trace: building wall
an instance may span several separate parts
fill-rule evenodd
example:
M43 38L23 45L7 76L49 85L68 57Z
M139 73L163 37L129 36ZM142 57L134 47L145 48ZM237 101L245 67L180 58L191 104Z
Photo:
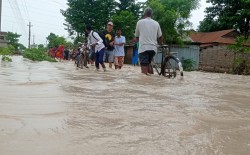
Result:
M204 71L215 72L222 72L231 73L232 71L233 64L234 60L234 53L227 49L227 46L224 46L221 45L217 46L209 47L200 51L200 60L199 69ZM248 60L249 67L250 65L250 55L246 55L249 61Z
M1 42L1 39L0 42L0 47L6 47L8 45L7 42Z
M0 32L0 47L6 47L8 42L6 41L6 37L7 33L5 32Z

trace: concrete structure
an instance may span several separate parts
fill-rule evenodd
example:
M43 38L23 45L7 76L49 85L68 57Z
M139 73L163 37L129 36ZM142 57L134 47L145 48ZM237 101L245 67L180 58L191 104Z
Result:
M5 32L0 32L0 47L6 47L8 42L6 39L6 37L7 33Z
M236 39L239 34L236 30L232 29L231 30L227 30L221 31L202 33L198 32L194 32L190 34L190 37L194 43L195 42L200 43L200 52L199 69L204 71L215 72L225 72L229 73L232 72L234 59L234 53L228 49L228 46L231 45L235 44ZM248 55L245 56L248 57ZM250 65L250 60L249 63Z

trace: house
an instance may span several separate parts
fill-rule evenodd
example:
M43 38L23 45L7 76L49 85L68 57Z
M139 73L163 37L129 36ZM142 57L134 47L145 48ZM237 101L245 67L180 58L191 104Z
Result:
M214 72L232 72L232 70L234 59L234 54L228 48L229 45L231 45L235 44L236 39L239 34L236 30L232 29L228 30L227 30L212 32L208 32L202 33L204 32L194 32L190 33L190 37L194 43L195 42L200 44L199 69L201 69L199 70Z
M201 44L201 47L217 46L220 45L230 45L235 44L235 40L236 38L239 34L240 33L233 29L229 29L231 30L227 30L212 32L192 32L190 35L190 39L191 37L192 42L196 42Z
M6 47L8 43L7 39L6 41L7 32L0 32L0 47Z

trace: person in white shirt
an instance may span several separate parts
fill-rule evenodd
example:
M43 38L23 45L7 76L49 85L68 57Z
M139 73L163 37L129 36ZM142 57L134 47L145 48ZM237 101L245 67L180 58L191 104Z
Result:
M115 57L114 59L115 69L121 69L123 67L124 61L125 52L124 51L124 45L126 42L126 40L124 36L121 36L122 31L121 29L117 29L117 36L115 37L115 41L114 45L115 51L114 55Z
M97 72L99 69L99 64L101 64L101 67L102 65L104 71L106 71L106 68L103 60L105 49L105 44L104 46L103 41L97 32L94 32L91 27L92 26L86 26L86 31L88 34L88 47L93 49L95 52L95 62Z
M152 9L147 7L144 13L145 18L138 21L137 23L136 30L135 29L136 36L139 41L139 50L138 50L141 68L142 73L147 74L153 74L153 72L149 64L150 64L154 57L157 51L158 38L161 45L163 43L162 34L162 32L159 23L154 20L151 18L153 13Z

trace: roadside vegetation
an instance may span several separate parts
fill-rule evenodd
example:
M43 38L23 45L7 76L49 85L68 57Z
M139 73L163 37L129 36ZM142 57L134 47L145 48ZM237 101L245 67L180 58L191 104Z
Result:
M195 61L194 61L191 59L182 59L181 63L182 63L184 71L194 71L194 69Z
M0 47L0 55L2 55L2 59L1 57L2 61L4 61L11 62L12 60L10 56L13 55L15 50L13 46L10 45L6 47Z
M53 59L49 56L48 55L46 51L46 49L42 48L33 48L31 49L27 49L23 52L22 56L23 54L23 57L29 59L33 61L44 61L55 62L57 61Z
M234 54L233 70L233 74L246 75L250 75L250 62L249 58L250 54L250 39L246 39L245 36L238 36L236 40L236 44L228 47Z

